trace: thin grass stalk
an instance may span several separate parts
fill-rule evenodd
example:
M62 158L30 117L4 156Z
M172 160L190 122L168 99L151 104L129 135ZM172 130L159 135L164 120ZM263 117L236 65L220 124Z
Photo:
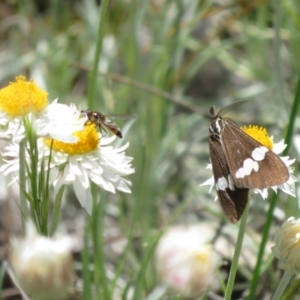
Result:
M37 178L38 193L37 198L39 199L40 205L40 209L39 214L40 212L41 227L45 231L43 231L45 235L48 235L48 220L49 202L49 198L45 196L46 185L49 185L49 183L45 181L45 161L42 159L40 166L40 168L38 171L38 180Z
M24 192L26 188L26 158L25 141L24 139L20 142L19 147L19 180L20 178L19 185L20 200L21 214L21 220L22 224L23 232L25 232L25 223L28 216L27 204L27 200Z
M92 299L92 294L91 290L92 286L91 280L90 261L90 257L89 253L90 251L89 242L89 238L91 219L89 218L86 222L83 239L84 246L81 254L82 266L82 272L83 286L82 299Z
M279 286L278 286L274 295L272 298L272 300L278 300L282 299L282 296L291 279L294 274L294 273L289 271L285 271L284 275L281 280Z
M147 286L145 285L146 275L146 271L151 258L153 257L153 253L157 243L161 236L161 234L158 234L147 243L148 245L148 251L145 253L143 261L141 262L141 266L136 278L134 289L134 294L132 298L132 300L139 300L143 298L141 295L142 290L143 286Z
M94 258L94 279L97 286L97 292L99 287L99 283L103 286L103 295L104 299L110 300L110 297L106 277L104 256L103 249L103 240L102 233L103 235L104 210L103 206L105 201L99 201L98 206L97 204L96 197L95 193L92 193L94 201L93 214L90 219L91 223L91 229L94 245L94 249L95 253ZM95 97L97 76L98 67L101 55L102 49L103 40L105 35L105 25L108 6L110 0L101 0L100 14L96 47L93 70L89 80L88 97L88 107L92 108ZM85 294L90 294L91 292L86 286L84 290ZM85 259L85 263L89 263L87 261L88 254L87 253L82 257ZM86 275L87 284L90 280ZM100 282L99 282L100 276L101 278Z
M284 82L282 74L282 70L281 61L282 63L281 54L281 39L280 35L281 23L281 7L280 0L274 0L274 18L275 36L274 40L275 58L275 68L276 86L276 90L279 94L279 100L281 100L281 104L283 109L287 108L286 107L285 103Z
M256 263L255 267L253 271L253 276L250 285L250 292L247 298L249 300L255 299L255 293L260 277L260 269L262 262L266 245L268 239L269 233L273 220L273 215L274 211L278 198L278 194L273 193L272 197L270 201L270 206L268 211L266 220L265 224L263 228L262 241L261 241ZM286 149L283 152L283 156L287 155L292 141L292 137L295 123L298 109L300 102L300 73L299 73L296 91L294 99L292 108L290 113L289 122L285 138L285 142L287 145Z
M122 272L126 261L126 257L130 248L130 244L131 245L135 227L136 226L139 219L141 206L142 202L141 200L143 199L142 196L143 190L142 186L139 186L138 196L137 197L135 202L134 211L132 216L132 220L127 238L127 242L124 250L120 259L120 261L117 268L116 273L114 280L112 284L112 294L114 290L117 282ZM145 151L142 152L143 156L141 170L143 170L145 165ZM141 176L143 176L145 172L141 172ZM143 178L140 179L143 180Z
M2 292L0 294L0 300L4 299L3 298L2 295L4 283L5 275L7 271L7 262L3 261L2 262L0 268L0 289Z
M61 205L65 187L63 184L57 193L55 198L53 207L51 224L50 231L49 230L50 236L53 236L56 231L57 228L60 220L61 220Z
M281 300L287 300L294 299L294 297L300 293L298 291L300 283L300 278L295 278L288 288L284 294L281 298Z
M51 162L52 156L53 138L51 141L49 157L47 163L43 158L42 160L45 169L41 168L41 174L46 174L44 175L45 179L42 182L43 190L42 188L41 196L43 201L44 207L44 213L45 215L43 219L47 222L46 225L48 228L48 220L51 203L49 200L50 200L50 194L49 190L50 182L50 178ZM57 220L58 218L58 214L56 214L56 212L54 208L53 209L52 216L52 220L53 220L55 216ZM53 227L49 230L47 230L49 235L50 231L52 236L54 234L54 231L51 230L55 230L57 229ZM62 190L61 194L61 198L62 200L62 195L64 190L64 186L59 190ZM61 200L60 203L59 215L60 217L61 211ZM55 201L56 206L59 202L60 201Z
M31 174L30 178L31 186L31 190L33 201L34 209L37 210L39 209L38 200L38 187L37 183L38 171L38 153L36 139L36 135L32 126L32 125L27 118L25 121L26 131L26 141L28 141L28 146L27 150L30 158L30 168Z
M109 285L107 277L105 264L104 241L103 239L104 235L104 225L106 198L102 192L102 197L99 197L99 192L97 188L94 184L91 184L92 195L94 203L93 208L91 219L91 228L92 238L94 247L94 261L93 259L94 267L94 282L98 296L97 300L98 299L102 299L111 300L111 295ZM99 290L101 286L102 291Z
M97 39L95 56L94 60L94 64L91 76L89 81L88 96L88 107L92 108L95 97L96 89L96 84L98 68L99 63L101 55L102 49L103 40L105 35L105 24L109 0L102 0L101 3L100 12L100 16L98 30L98 34Z
M231 300L232 298L232 293L234 285L237 269L242 246L246 228L248 214L250 205L250 201L251 199L249 198L245 209L240 222L239 231L234 254L230 271L224 300Z
M49 195L49 190L50 180L49 182L50 174L50 167L52 148L53 140L51 140L51 144L50 153L48 161L47 161L42 157L38 174L38 198L40 202L41 226L44 230L44 234L49 235L48 223L51 201L49 201L50 196ZM37 155L38 157L38 153L37 151Z
M38 230L41 234L47 235L47 220L43 222L43 199L40 198L40 193L41 188L39 184L41 179L38 167L38 161L39 157L36 132L28 118L24 118L25 132L25 145L27 153L29 157L29 162L27 168L27 176L29 180L30 186L29 190L24 190L23 193L28 194L27 199L32 199L30 203L31 212L31 216L35 222Z

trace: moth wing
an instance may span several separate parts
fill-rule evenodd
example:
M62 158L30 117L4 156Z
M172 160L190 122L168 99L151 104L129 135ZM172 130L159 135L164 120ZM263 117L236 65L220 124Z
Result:
M238 222L242 215L247 204L248 198L248 193L249 189L243 188L238 188L233 185L229 182L230 171L227 163L226 158L221 145L217 140L211 138L209 142L209 146L210 152L215 183L219 201L222 209L224 213L228 220L232 223ZM222 189L217 185L219 179L227 181L227 188Z
M235 190L231 190L227 189L224 191L217 191L219 201L223 211L227 218L231 223L237 223L240 219L244 211L247 204L248 199L248 195L249 189L244 189L236 188Z
M236 124L231 121L223 121L226 122L221 135L222 148L225 153L231 175L236 186L239 188L255 189L254 188L262 189L280 185L286 182L290 176L287 168L283 161L271 150L268 149L260 143L241 130ZM257 161L253 155L253 151L258 151L260 157ZM244 163L250 163L246 166Z

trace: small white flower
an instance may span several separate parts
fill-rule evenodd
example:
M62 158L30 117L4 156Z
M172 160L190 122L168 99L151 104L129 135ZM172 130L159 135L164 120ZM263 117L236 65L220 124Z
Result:
M274 240L275 244L276 245L272 247L272 251L274 255L279 261L279 267L286 271L290 272L299 273L300 271L300 219L295 219L294 217L290 217L287 221L284 222L281 229L276 230Z
M218 285L217 273L216 272L220 264L220 259L216 252L213 250L212 245L208 243L207 239L199 227L195 225L187 227L183 226L179 226L171 228L166 232L159 242L155 254L155 260L157 272L161 279L168 287L182 296L187 297L195 297L209 289L214 288Z
M66 237L58 237L50 238L38 235L32 222L26 223L26 235L24 239L19 239L15 238L11 240L12 248L10 255L10 262L18 283L24 291L34 299L45 300L53 300L62 299L66 296L67 292L71 285L74 278L73 261L70 240Z

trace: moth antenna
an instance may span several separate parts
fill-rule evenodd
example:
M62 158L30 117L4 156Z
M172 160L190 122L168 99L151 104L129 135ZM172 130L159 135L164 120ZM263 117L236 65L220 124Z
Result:
M234 108L236 108L248 102L253 101L249 99L247 100L243 100L235 102L231 104L230 104L219 111L217 115L222 116L223 116L229 112ZM212 108L210 111L211 112Z
M215 117L215 108L213 105L210 110L210 113L212 117Z

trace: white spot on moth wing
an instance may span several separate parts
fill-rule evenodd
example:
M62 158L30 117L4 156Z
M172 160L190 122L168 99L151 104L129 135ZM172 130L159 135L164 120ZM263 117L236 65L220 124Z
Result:
M216 190L226 190L224 189L228 188L228 183L226 178L225 177L222 177L218 178L218 179L216 183Z
M262 161L265 157L265 153L269 151L266 147L262 146L258 147L253 150L251 155L254 160L258 161Z
M259 166L257 162L249 158L245 160L243 164L243 167L239 169L238 170L235 175L236 178L244 178L246 176L250 175L252 171L253 170L257 172L259 168Z

